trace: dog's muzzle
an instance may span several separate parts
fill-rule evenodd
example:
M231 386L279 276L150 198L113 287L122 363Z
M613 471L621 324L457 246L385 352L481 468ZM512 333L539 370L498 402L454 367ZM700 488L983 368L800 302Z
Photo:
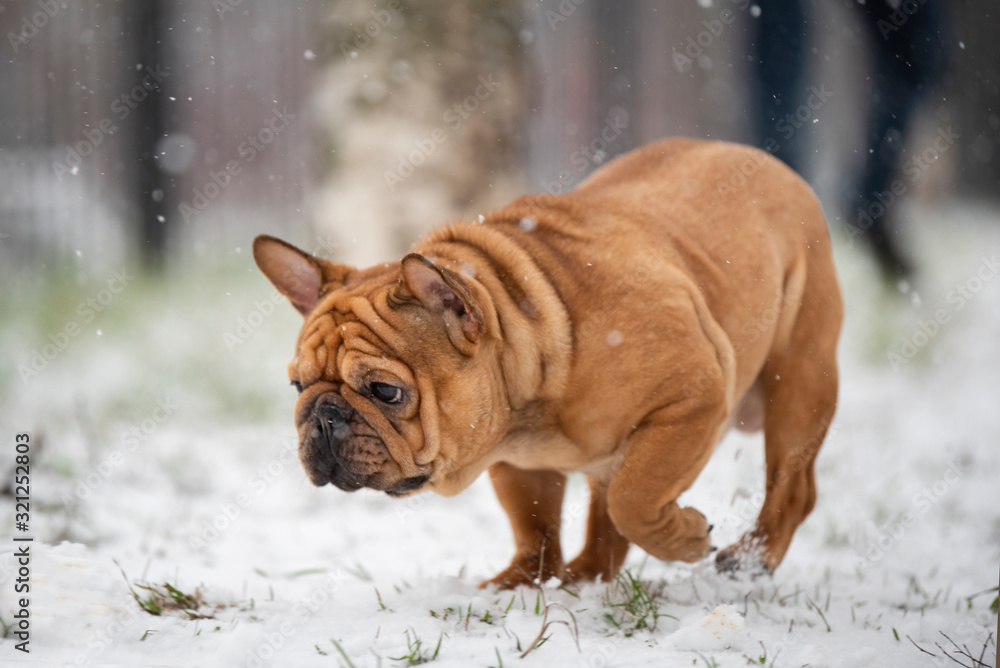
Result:
M311 476L315 485L322 486L328 482L345 491L355 491L365 486L365 476L360 476L350 470L343 458L342 449L343 443L350 435L350 427L345 413L335 405L327 403L318 407L314 415L314 426L318 434L318 443L313 443L314 455L318 460Z
M313 414L313 430L306 467L311 481L318 487L330 483L342 490L352 492L366 486L381 490L392 496L405 496L423 486L430 479L426 474L402 479L389 486L385 485L378 462L385 446L370 436L352 436L349 410L328 402L317 406ZM363 460L366 456L371 458L366 464Z

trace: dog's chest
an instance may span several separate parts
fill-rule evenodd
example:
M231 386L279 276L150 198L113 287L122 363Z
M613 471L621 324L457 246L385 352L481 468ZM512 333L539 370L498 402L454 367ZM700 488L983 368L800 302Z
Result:
M500 443L501 459L519 468L530 470L555 470L563 473L582 472L588 475L597 475L613 469L621 460L624 451L620 448L609 452L592 452L570 440L559 428L549 427L538 429L525 429L512 432Z

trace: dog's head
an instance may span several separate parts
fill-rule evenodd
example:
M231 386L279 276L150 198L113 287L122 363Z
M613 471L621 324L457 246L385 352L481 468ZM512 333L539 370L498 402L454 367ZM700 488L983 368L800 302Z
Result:
M445 495L460 492L491 463L490 451L502 433L509 409L497 355L499 324L489 294L476 279L470 266L452 267L413 253L401 261L358 270L317 258L278 239L262 235L254 241L254 256L260 270L305 318L288 371L292 385L301 392L295 410L300 459L310 480L319 487L329 482L349 492L366 486L399 497L427 487Z

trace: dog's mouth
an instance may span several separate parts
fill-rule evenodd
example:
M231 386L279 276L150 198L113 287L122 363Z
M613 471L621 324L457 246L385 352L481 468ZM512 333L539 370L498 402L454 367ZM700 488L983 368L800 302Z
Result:
M343 491L354 492L365 487L378 491L383 491L390 497L399 498L407 496L423 487L430 479L430 475L421 475L403 479L388 487L379 480L379 476L365 476L354 473L348 467L335 462L329 472L317 474L314 470L309 476L311 481L317 486L323 486L328 483Z
M327 478L322 484L313 479L314 484L321 486L329 482L339 489L349 492L353 492L366 486L365 476L359 476L349 470L349 468L339 463L334 463L332 469L327 476Z
M356 471L350 462L336 457L327 456L325 457L311 457L308 462L303 462L308 478L315 486L320 487L330 484L343 491L354 492L362 488L368 488L378 491L382 491L394 498L404 497L423 487L430 479L431 475L425 474L394 481L387 480L379 471L368 475Z
M424 486L431 477L428 475L421 475L404 479L392 487L384 490L387 495L396 498L404 497Z

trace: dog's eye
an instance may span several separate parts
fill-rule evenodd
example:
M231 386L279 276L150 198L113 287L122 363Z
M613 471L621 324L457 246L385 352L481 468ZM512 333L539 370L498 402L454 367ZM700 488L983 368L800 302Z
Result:
M299 381L291 381L291 384L297 391L300 395L303 391L303 387Z
M380 401L387 404L398 404L403 402L403 393L402 389L388 384L375 382L371 384L369 389L374 397Z

